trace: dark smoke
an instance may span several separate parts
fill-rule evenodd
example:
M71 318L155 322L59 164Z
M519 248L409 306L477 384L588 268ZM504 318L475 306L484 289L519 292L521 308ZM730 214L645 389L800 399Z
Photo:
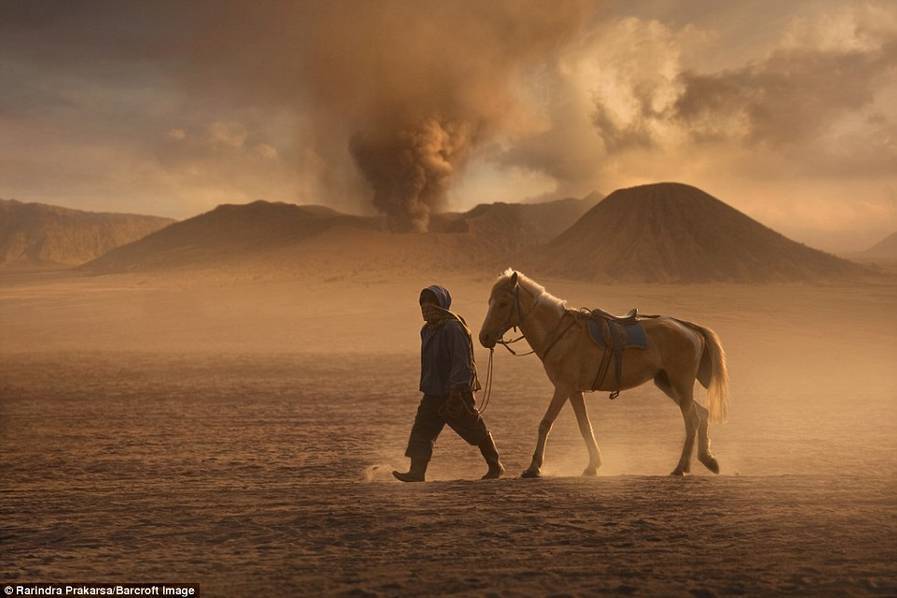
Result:
M373 205L387 216L390 229L403 231L410 230L427 231L430 213L443 207L451 176L463 166L477 138L469 123L446 121L430 118L376 136L363 132L355 133L350 142L351 152L362 173L373 189Z
M135 7L132 3L89 0L60 7L41 3L15 2L14 27L0 26L2 33L25 36L30 57L64 69L65 63L99 65L144 65L185 91L192 118L254 122L286 114L292 120L295 164L320 196L299 198L307 202L344 204L346 194L362 197L387 217L389 225L398 230L425 230L430 213L445 206L446 190L476 149L502 135L510 136L533 120L526 90L528 73L557 59L559 50L574 37L591 9L581 0L439 0L315 1L263 2L248 6L244 0L194 0L188 3L160 0Z
M449 185L479 145L499 133L515 127L525 111L519 100L518 86L527 70L552 57L558 46L568 39L583 18L579 5L570 1L551 6L537 2L506 2L481 3L463 2L386 3L354 4L322 10L315 15L316 34L305 51L313 95L308 99L323 124L339 120L346 126L350 155L369 186L374 207L384 214L393 230L427 230L430 214L444 208Z
M321 176L328 180L350 180L349 167L361 174L368 189L363 191L394 230L426 230L431 212L444 208L448 187L480 144L516 127L528 117L520 92L527 72L552 58L583 22L584 10L577 0L548 3L526 0L492 1L412 2L399 1L292 4L277 4L278 11L246 15L242 3L234 15L221 17L239 19L241 27L215 26L195 52L202 64L220 64L243 65L223 82L229 94L247 93L247 98L257 102L260 96L298 109L305 116L307 130L297 134L310 141L326 166ZM221 39L216 31L240 31L251 40Z

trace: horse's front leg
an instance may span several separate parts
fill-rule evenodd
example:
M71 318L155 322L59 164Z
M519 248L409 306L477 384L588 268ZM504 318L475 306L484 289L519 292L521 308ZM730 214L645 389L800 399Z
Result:
M585 476L596 476L601 463L600 451L589 418L582 391L577 391L570 394L570 401L577 419L579 429L588 449L589 455L589 464L582 474Z
M541 469L547 437L555 420L566 401L569 395L569 391L556 386L553 397L544 416L539 424L537 444L529 468L523 472L522 477L527 478L533 478L541 476Z

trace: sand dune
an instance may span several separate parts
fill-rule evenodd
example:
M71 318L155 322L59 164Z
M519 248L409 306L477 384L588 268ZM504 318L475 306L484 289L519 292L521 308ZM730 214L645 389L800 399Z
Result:
M87 212L38 203L28 203L0 199L0 268L26 268L82 264L99 256L114 248L141 238L173 222L172 219L143 215Z
M617 190L583 216L578 222L551 242L547 250L532 258L537 270L552 275L581 280L614 280L660 282L733 281L738 282L815 280L862 274L863 269L855 264L790 240L697 188L679 183L661 183Z

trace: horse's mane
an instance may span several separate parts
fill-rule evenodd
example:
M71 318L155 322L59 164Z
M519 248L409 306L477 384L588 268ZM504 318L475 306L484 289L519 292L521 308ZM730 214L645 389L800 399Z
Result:
M518 284L537 298L538 302L549 305L556 309L559 314L563 314L566 309L566 301L559 298L546 291L545 287L525 275L521 272L517 271L517 276ZM490 297L494 294L497 289L503 285L508 283L515 271L508 267L498 278L494 284L490 293Z

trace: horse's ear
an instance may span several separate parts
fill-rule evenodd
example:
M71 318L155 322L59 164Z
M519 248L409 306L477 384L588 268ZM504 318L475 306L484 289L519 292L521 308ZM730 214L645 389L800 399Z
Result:
M511 276L510 280L511 284L512 287L517 285L518 281L518 275L517 271L514 271Z

